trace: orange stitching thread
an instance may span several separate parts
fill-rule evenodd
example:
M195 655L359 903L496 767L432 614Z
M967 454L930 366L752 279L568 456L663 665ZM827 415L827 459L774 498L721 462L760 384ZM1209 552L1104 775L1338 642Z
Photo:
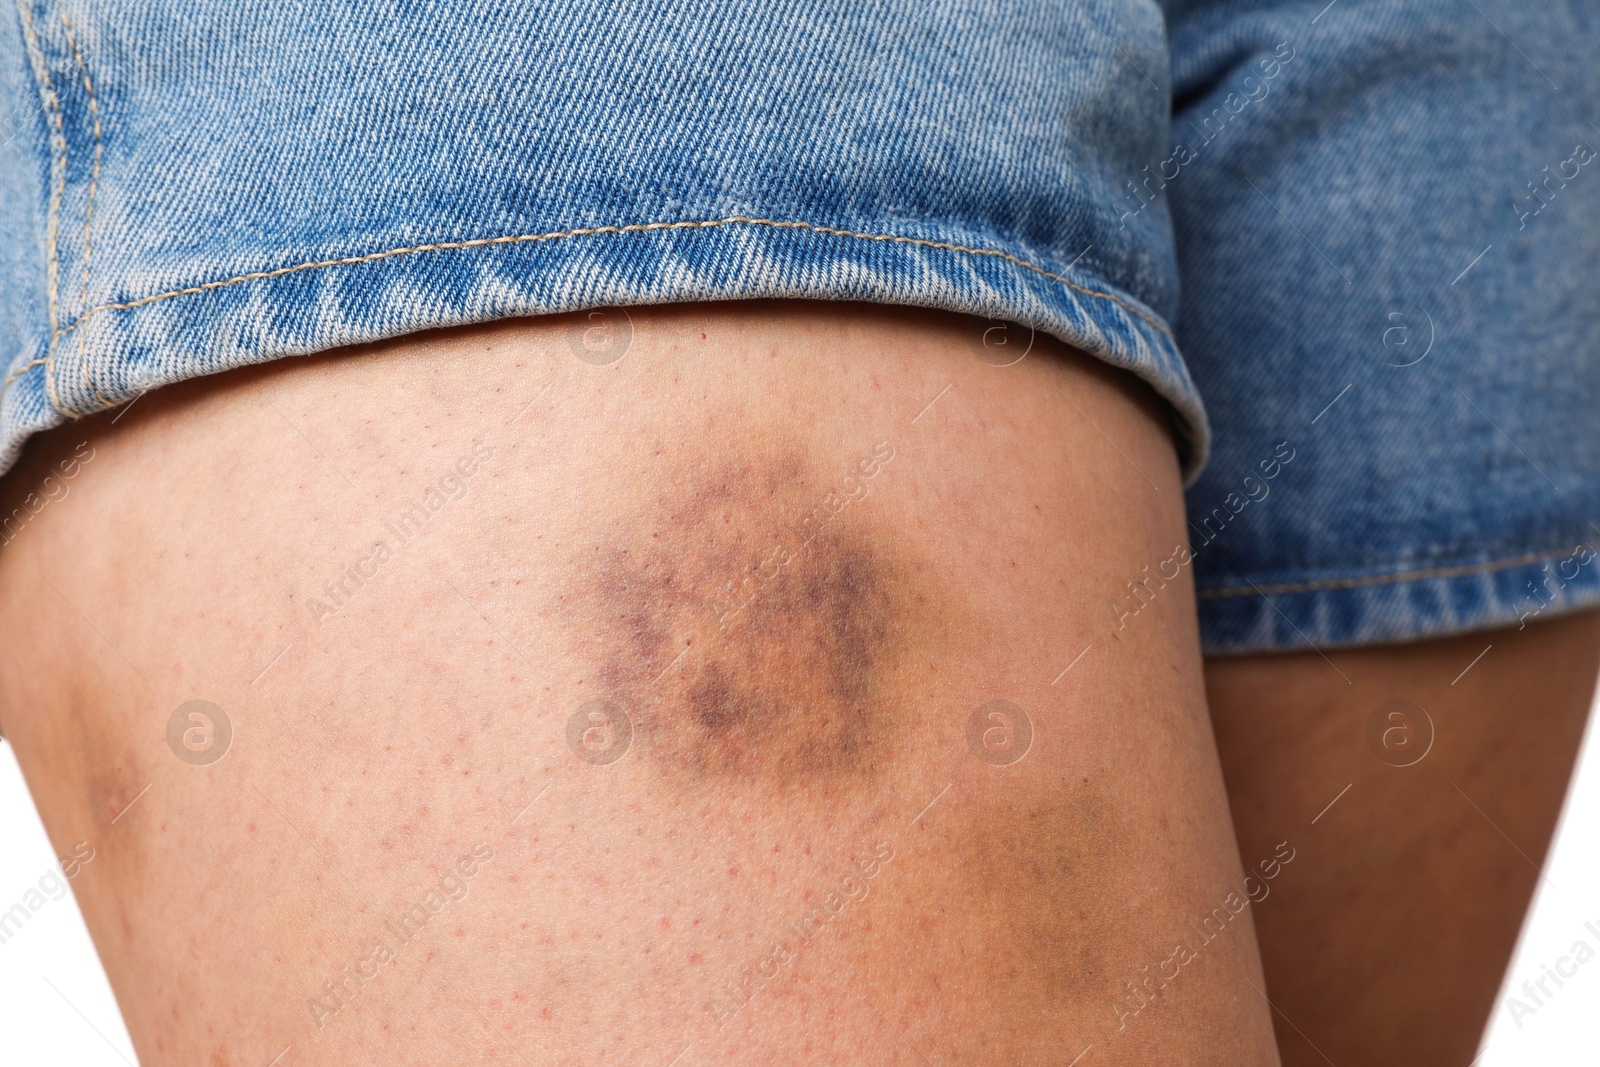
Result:
M51 335L44 360L46 368L46 388L53 406L69 416L74 414L62 407L53 382L53 359L60 335L58 302L59 280L59 218L65 183L67 162L65 137L59 102L51 85L47 63L39 46L31 11L24 0L17 0L16 5L23 25L26 47L35 69L36 87L40 93L45 112L54 130L51 138L53 175L47 226L47 305L51 328Z
M307 262L271 270L252 272L141 298L126 303L97 305L61 330L63 334L72 331L92 315L111 310L128 310L171 298L204 292L248 281L273 278L305 270L357 264L418 252L457 250L488 246L540 242L584 236L682 229L706 229L737 224L806 231L865 240L908 244L921 247L999 258L1059 282L1083 294L1112 301L1168 336L1172 335L1166 325L1116 295L1090 289L1000 249L979 248L904 236L867 233L816 225L812 223L739 216L718 219L644 223L580 228L536 234L525 234L418 245L353 256Z
M1197 599L1217 599L1259 595L1284 594L1353 588L1491 572L1559 556L1570 550L1564 547L1469 565L1430 568L1362 578L1330 579L1299 583L1288 583L1261 587L1239 586L1197 591Z
M84 256L81 303L87 309L87 300L91 246L91 227L103 153L102 130L100 122L98 101L80 51L71 32L65 11L61 15L63 30L82 79L89 101L89 112L95 144L90 186L88 192L86 214L83 230Z
M816 225L806 222L735 216L721 219L666 222L580 228L536 234L513 235L417 245L354 256L306 262L272 270L252 272L162 293L119 304L102 304L89 309L58 332L63 335L77 329L90 317L104 311L129 310L163 300L205 292L248 281L268 279L312 269L359 264L422 251L462 250L479 247L548 241L582 236L680 229L702 229L737 224L801 230L865 240L898 243L1003 259L1089 296L1109 300L1149 324L1165 336L1172 337L1169 327L1114 294L1093 290L1002 250L979 248L898 235L872 234ZM8 377L0 386L0 396L13 380L38 363L33 363Z
M91 229L96 201L96 194L103 156L103 143L98 101L88 72L80 51L71 32L66 13L61 11L61 19L64 33L79 71L87 94L94 141L93 163L83 230L83 257L80 306L87 309L92 249ZM77 334L77 356L84 383L98 400L109 408L114 402L100 393L92 381L86 359L84 333Z
M3 383L0 383L0 390L8 386L16 379L22 376L29 370L46 362L45 357L39 357L30 361L17 371L8 376Z

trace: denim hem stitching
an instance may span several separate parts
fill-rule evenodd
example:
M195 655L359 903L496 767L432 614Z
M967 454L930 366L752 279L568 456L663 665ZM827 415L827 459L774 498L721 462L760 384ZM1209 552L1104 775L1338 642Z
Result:
M1569 546L1467 565L1436 567L1357 578L1328 579L1297 583L1286 583L1264 586L1246 585L1196 591L1197 599L1220 599L1247 596L1261 596L1357 588L1396 583L1488 573L1557 557L1571 550Z
M60 330L64 336L96 313L113 310L129 310L174 297L200 293L251 280L267 279L305 270L363 263L423 251L446 251L496 245L550 241L585 236L683 229L706 229L738 224L781 229L796 229L863 240L905 244L967 254L999 258L1056 281L1084 295L1109 300L1171 338L1172 334L1166 324L1115 294L1098 291L1074 283L1070 279L1003 250L969 246L899 235L854 231L797 220L781 220L758 217L732 216L718 219L641 223L578 228L534 234L523 234L416 245L360 255L301 263L266 271L252 272L141 298L124 303L96 305Z
M35 86L40 96L41 106L51 126L51 186L47 217L47 306L51 332L45 356L31 361L17 375L42 363L45 367L45 386L51 404L57 411L74 418L80 417L62 405L54 384L53 361L62 331L59 326L59 240L60 216L66 181L67 159L65 135L60 103L51 83L48 62L40 45L32 13L26 0L15 0L23 29L25 44L34 72ZM13 379L15 374L0 385L0 397Z
M895 243L1002 259L1062 284L1081 294L1113 302L1171 339L1172 333L1166 324L1113 293L1102 292L1078 284L1065 277L1005 251L897 235L853 231L796 220L779 220L756 217L734 216L719 219L642 223L579 228L535 234L522 234L417 245L352 256L305 262L271 270L251 272L169 291L122 303L102 304L88 309L66 326L54 332L53 341L77 329L92 316L105 311L130 310L167 299L206 292L249 281L269 279L308 270L360 264L424 251L451 251L483 247L559 240L573 237L686 229L705 229L733 225L803 230L820 234L872 241ZM36 359L0 382L0 397L14 380L47 359Z
M61 18L63 31L81 78L88 100L88 110L94 142L93 159L83 227L83 238L80 307L88 309L92 246L92 225L96 203L96 197L103 157L103 138L98 101L89 72L74 37L65 11L61 11ZM99 392L90 375L84 349L84 334L78 333L77 356L84 384L99 401L109 407L115 404Z

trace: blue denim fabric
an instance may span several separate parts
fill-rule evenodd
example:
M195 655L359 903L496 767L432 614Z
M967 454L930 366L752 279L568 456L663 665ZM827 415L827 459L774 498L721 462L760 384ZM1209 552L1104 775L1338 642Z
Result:
M0 405L0 464L10 465L22 435L184 377L439 326L605 305L755 297L861 300L952 309L1029 323L1142 376L1175 406L1191 466L1205 450L1204 416L1166 325L1178 295L1166 212L1120 225L1116 193L1163 143L1167 97L1130 66L1165 67L1163 22L1154 4L1099 0L1080 8L1040 2L984 9L844 2L815 5L413 3L233 4L141 0L23 1L4 56L10 112L26 117L4 159L6 251L13 291L4 306L10 382Z
M1173 143L1188 141L1198 155L1167 184L1184 287L1176 334L1215 429L1210 463L1187 494L1202 631L1208 652L1362 645L1527 622L1600 601L1600 235L1600 9L1593 3L1402 3L1397 0L1278 2L1169 3L1174 89ZM1268 80L1260 67L1285 42L1295 55ZM1293 457L1271 480L1263 478L1281 448Z
M605 305L764 297L876 301L972 313L1028 324L1141 377L1170 403L1190 491L1203 638L1212 652L1363 643L1512 623L1535 602L1553 612L1600 599L1600 567L1572 554L1598 520L1595 345L1600 339L1600 160L1539 193L1524 186L1562 169L1577 143L1596 144L1595 17L1570 6L1273 3L1088 0L1007 4L495 4L231 5L153 0L19 0L0 37L0 361L0 472L30 434L182 378L436 327Z

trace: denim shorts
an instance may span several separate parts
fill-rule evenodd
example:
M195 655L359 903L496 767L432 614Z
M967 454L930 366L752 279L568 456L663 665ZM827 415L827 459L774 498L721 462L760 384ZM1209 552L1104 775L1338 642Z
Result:
M602 306L770 297L864 301L949 310L1037 329L1143 379L1167 402L1189 484L1190 545L1152 563L1106 605L1108 625L1136 610L1150 589L1192 567L1206 650L1219 653L1383 643L1517 624L1600 601L1600 126L1600 5L1582 2L1338 0L1118 0L710 2L219 3L196 0L17 0L0 31L0 341L0 472L29 435L183 378L431 328Z

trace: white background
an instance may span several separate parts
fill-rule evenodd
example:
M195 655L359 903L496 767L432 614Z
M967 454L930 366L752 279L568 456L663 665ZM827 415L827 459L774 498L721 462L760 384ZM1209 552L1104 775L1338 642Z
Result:
M1593 1065L1600 1057L1600 956L1586 964L1571 978L1533 1013L1514 1022L1506 1002L1527 980L1541 977L1541 964L1553 964L1581 938L1600 951L1600 939L1583 929L1586 921L1600 929L1600 751L1600 732L1593 715L1550 862L1493 1014L1478 1067ZM116 1067L136 1062L124 1025L72 895L50 901L0 947L0 1059L7 1067L64 1064L80 1067ZM56 861L8 744L0 743L0 912L18 901Z

